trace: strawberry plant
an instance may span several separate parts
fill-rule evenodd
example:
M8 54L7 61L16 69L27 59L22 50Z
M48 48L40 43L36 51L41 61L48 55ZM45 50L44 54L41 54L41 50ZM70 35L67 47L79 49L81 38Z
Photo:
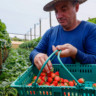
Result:
M22 74L31 64L31 62L29 60L29 55L31 51L23 49L22 49L18 48L20 49L15 50L17 49L11 49L9 55L2 67L3 67L3 71L1 75L0 76L0 96L17 96L18 94L16 89L10 87L10 84L18 78L18 76Z

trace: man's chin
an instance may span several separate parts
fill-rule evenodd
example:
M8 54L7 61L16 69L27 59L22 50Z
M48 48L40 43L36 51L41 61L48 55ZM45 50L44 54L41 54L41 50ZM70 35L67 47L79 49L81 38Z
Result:
M66 28L67 24L63 23L60 23L61 26L65 26Z

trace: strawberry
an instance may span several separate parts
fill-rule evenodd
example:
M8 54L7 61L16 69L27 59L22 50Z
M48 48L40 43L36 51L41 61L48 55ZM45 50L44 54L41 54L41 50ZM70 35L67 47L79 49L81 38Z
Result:
M51 84L48 82L44 83L49 86Z
M34 76L33 79L35 81L37 77L38 76Z
M54 81L58 81L59 82L60 81L60 77L59 76L55 76Z
M29 83L28 86L32 86L32 83Z
M46 76L46 74L47 73L43 72L39 75L42 76Z
M96 88L96 84L95 82L92 86L95 88Z
M50 77L48 77L47 81L50 83L52 83L53 79Z
M50 85L50 86L54 86L54 83L53 83L51 84Z
M64 79L64 83L68 83L69 81L66 79Z
M78 79L79 84L80 83L84 83L85 82L84 78L79 78L81 79Z
M58 82L59 81L53 81L54 86L57 86Z
M48 75L46 76L51 77L51 73L53 72L51 72L46 74Z
M64 83L64 79L62 78L60 78L60 82L63 83Z
M55 75L59 76L59 71L57 71L56 70Z
M55 78L56 74L55 76L55 73L51 72L51 77L54 78Z
M40 81L39 85L44 85L45 83L42 79L41 82Z
M61 83L61 86L65 86L64 83Z
M45 82L47 81L47 77L45 76L44 75L41 79Z
M74 82L73 81L69 81L68 85L69 83L69 86L74 86Z

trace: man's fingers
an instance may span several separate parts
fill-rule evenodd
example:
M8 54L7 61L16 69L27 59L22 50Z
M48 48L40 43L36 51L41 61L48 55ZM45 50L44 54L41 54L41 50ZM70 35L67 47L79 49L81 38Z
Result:
M47 64L50 71L52 68L52 64L50 60L49 60ZM47 58L49 57L45 56L45 60L49 59Z
M50 71L47 65L47 63L44 68L45 71L49 73ZM42 64L44 64L47 59L45 61L42 57L41 60Z
M69 57L70 56L70 52L69 49L65 49L64 51L63 49L60 55L60 57Z
M60 45L56 46L56 49L61 50L68 49L70 45L68 44L63 44L65 45Z
M40 70L42 66L42 62L39 60L38 59L38 63L35 65L39 67L36 67Z
M52 64L50 60L49 59L47 66L48 64L48 66L51 71L52 67Z
M53 52L57 50L58 50L53 44L52 48ZM58 55L58 52L54 53L57 55Z
M39 71L40 69L40 67L38 63L39 62L35 63L35 67L36 66Z

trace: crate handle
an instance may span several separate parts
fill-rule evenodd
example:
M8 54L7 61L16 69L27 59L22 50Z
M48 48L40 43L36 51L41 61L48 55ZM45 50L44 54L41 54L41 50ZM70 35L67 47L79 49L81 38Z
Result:
M80 84L76 78L74 76L65 66L62 62L60 58L60 56L61 50L60 50L57 57L58 57L59 62L62 66L68 73L75 81L80 88L82 84Z
M48 58L48 59L44 62L43 66L41 68L34 83L32 84L33 87L38 87L38 84L36 83L44 67L45 67L46 64L48 63L48 62L51 59L51 62L57 56L54 54L59 51L58 50L54 51ZM52 56L55 55L54 57ZM53 58L52 57L53 57ZM52 58L52 59L51 58Z

